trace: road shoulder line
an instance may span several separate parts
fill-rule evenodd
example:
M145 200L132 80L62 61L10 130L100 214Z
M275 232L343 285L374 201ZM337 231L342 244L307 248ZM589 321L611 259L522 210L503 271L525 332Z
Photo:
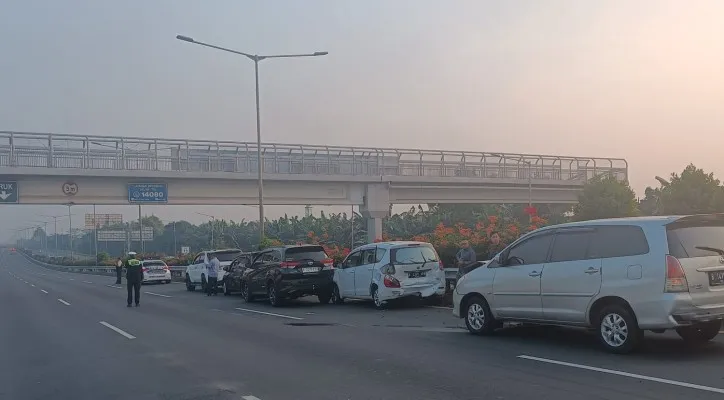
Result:
M128 339L135 339L136 337L111 324L104 321L99 321L100 324L108 328L125 337Z

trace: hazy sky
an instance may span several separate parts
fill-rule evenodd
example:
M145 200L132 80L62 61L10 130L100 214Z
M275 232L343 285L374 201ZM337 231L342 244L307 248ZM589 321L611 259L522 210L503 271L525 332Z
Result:
M270 53L329 51L327 58L264 61L261 72L263 134L265 141L377 146L622 157L629 161L631 182L638 194L658 176L681 170L690 162L724 177L722 162L724 89L724 1L630 0L469 0L125 0L1 0L0 15L0 129L114 135L255 141L253 66L248 60L175 40L176 33L247 52ZM63 213L64 207L7 206L0 208L0 237L41 213ZM204 220L186 208L148 208L164 219ZM207 208L228 217L254 219L255 208ZM132 217L134 209L128 206L117 208ZM286 209L271 208L272 215Z

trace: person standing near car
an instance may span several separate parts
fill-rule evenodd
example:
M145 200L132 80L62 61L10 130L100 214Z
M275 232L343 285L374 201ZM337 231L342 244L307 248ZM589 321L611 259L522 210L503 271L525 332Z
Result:
M471 248L469 243L467 240L463 240L460 244L460 248L455 257L456 259L456 265L458 269L458 277L459 277L467 273L469 267L476 263L477 257L475 251Z
M493 230L490 235L490 243L488 249L487 256L484 261L492 260L499 252L503 250L505 246L501 243L501 239L499 233Z
M117 260L116 265L116 280L115 284L121 284L123 266L123 262L121 257L120 256Z
M207 296L211 296L213 294L215 297L217 294L218 272L220 268L220 263L216 255L212 254L208 264L207 265L207 272L208 278L206 287L207 291Z
M135 305L137 308L140 304L140 289L143 278L142 263L138 260L135 252L128 252L129 259L126 262L127 298L127 307L132 307L132 300L135 300Z

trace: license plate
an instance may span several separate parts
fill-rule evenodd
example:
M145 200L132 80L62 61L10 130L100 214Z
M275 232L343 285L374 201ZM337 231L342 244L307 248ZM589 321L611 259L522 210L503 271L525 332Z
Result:
M318 267L304 267L306 268L302 268L302 272L305 273L314 273L319 272L320 268Z
M720 286L724 285L724 271L713 271L708 273L709 277L709 286Z
M413 271L408 273L409 278L415 278L424 277L426 276L426 272L424 271Z

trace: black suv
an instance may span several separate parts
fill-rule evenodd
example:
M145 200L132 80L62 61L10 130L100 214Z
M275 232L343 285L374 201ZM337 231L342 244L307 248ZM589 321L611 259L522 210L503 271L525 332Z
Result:
M242 277L247 270L251 265L253 261L260 252L256 251L241 254L234 259L230 265L223 268L226 272L224 275L222 284L224 295L229 295L233 292L241 292L241 287Z
M332 296L334 267L333 262L320 245L298 245L269 248L259 252L250 266L246 267L241 276L240 288L245 301L250 302L261 296L267 297L272 306L280 306L285 299L294 299L309 295L316 295L321 303L325 304L329 302Z

